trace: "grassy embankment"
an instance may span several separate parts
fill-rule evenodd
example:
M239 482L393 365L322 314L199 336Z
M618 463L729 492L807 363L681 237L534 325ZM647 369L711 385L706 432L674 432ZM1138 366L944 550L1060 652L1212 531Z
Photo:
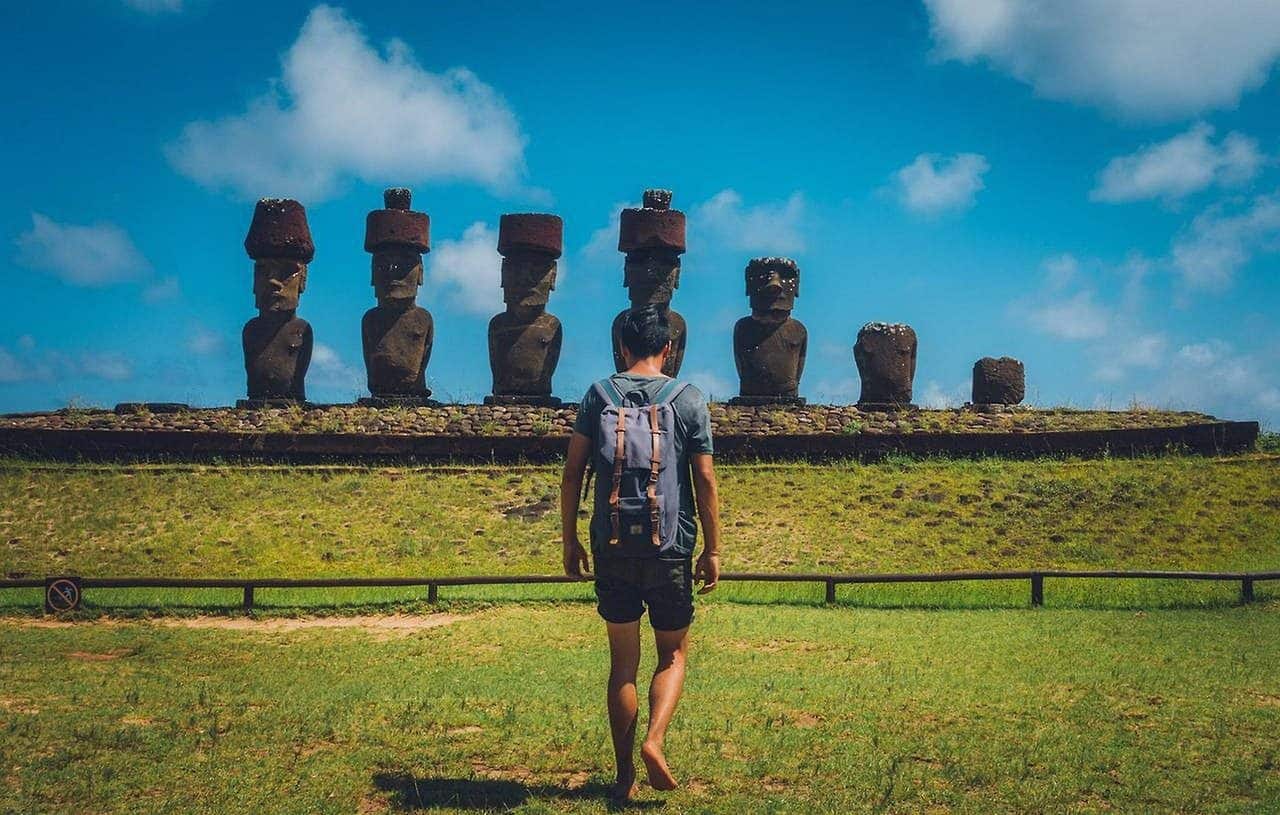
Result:
M53 574L261 577L554 573L559 570L558 471L553 467L480 467L456 469L64 466L7 462L0 469L0 576ZM1142 568L1256 570L1280 568L1280 462L1264 455L1215 460L1191 457L1085 461L900 461L874 465L721 467L725 569L739 571L872 572L1039 568ZM1048 582L1048 604L1129 605L1231 602L1238 585ZM842 587L841 601L862 604L1019 605L1027 602L1025 583ZM422 598L423 589L404 590L259 591L258 603L283 610L295 605L412 603ZM98 591L89 599L113 605L188 604L197 607L239 602L233 592ZM445 598L588 598L589 586L446 589ZM718 597L817 602L821 587L725 585ZM0 593L0 606L32 607L39 592ZM1280 585L1260 584L1263 595L1280 592Z
M699 611L689 686L668 741L669 756L685 787L665 798L667 812L751 813L762 812L1268 812L1280 809L1280 673L1280 605L1251 608L1138 612L1061 610L915 611L714 605ZM0 812L369 813L423 809L435 811L605 812L602 791L611 770L600 686L608 663L598 621L588 607L568 603L559 607L506 605L470 613L434 628L400 633L356 628L262 632L181 628L145 621L37 629L30 620L0 620ZM655 806L660 796L643 788L640 806Z

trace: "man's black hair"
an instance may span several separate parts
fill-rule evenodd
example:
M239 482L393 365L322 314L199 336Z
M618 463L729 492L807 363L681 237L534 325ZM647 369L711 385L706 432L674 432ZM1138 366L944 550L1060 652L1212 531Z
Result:
M637 359L656 356L670 340L670 325L666 308L652 304L628 310L620 324L620 343Z

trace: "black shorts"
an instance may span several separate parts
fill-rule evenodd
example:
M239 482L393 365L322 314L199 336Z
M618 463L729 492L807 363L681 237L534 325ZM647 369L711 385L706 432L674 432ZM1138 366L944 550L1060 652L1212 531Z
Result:
M598 600L597 609L602 618L611 623L627 623L639 620L648 606L651 626L658 631L675 631L690 625L693 617L692 580L692 560L662 560L654 558L597 558L594 587Z

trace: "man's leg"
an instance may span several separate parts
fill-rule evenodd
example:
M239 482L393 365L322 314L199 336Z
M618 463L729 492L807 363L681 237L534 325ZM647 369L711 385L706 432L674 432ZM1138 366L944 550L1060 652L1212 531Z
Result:
M641 751L642 759L646 766L650 783L655 789L664 790L676 789L677 782L668 769L663 750L667 728L674 713L681 694L685 676L688 641L688 626L678 630L670 631L654 630L658 659L649 694L650 713L647 732Z
M612 793L614 797L630 797L634 786L635 774L633 750L638 708L636 682L640 655L639 620L627 623L607 623L611 660L607 696L607 703L617 770L615 785Z

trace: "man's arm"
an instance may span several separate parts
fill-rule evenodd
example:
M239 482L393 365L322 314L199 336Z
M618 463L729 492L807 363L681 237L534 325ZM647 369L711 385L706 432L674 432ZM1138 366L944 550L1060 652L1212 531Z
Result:
M590 570L589 558L578 537L577 524L578 509L584 474L590 450L590 438L575 431L570 440L562 479L560 500L564 571L567 576L581 577Z
M694 578L704 583L698 594L708 593L716 587L720 573L720 527L718 511L718 488L711 454L698 453L690 455L690 461L697 507L704 538L704 547L695 569Z

